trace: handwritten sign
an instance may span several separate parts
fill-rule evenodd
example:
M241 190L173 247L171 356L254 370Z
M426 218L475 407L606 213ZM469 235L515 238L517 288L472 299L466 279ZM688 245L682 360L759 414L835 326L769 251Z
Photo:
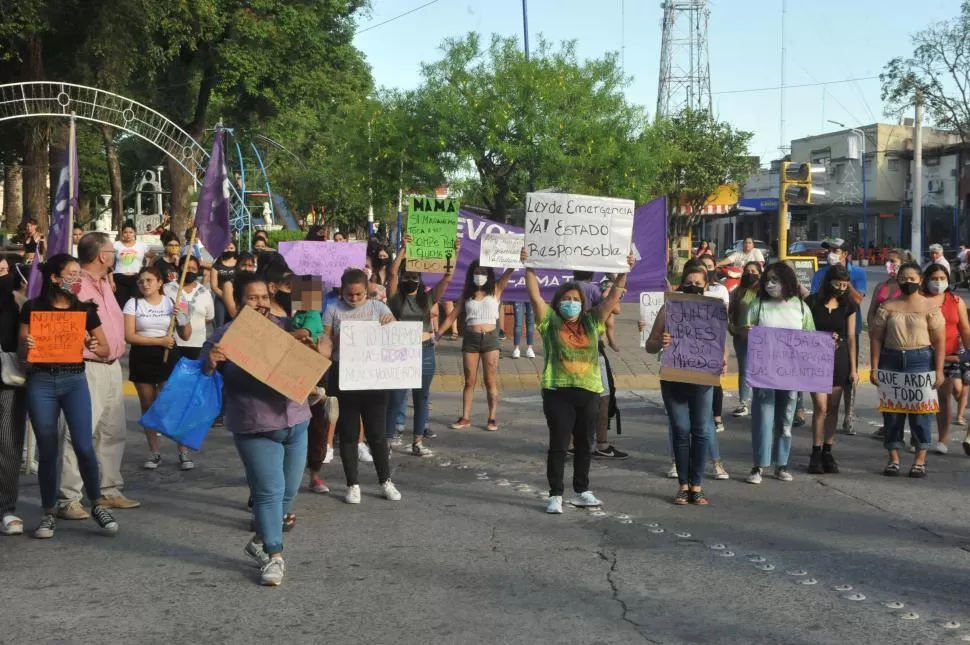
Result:
M816 332L755 326L749 331L746 375L748 384L752 387L781 390L823 393L831 393L833 384L835 342L830 332Z
M640 346L645 348L646 340L649 335L660 310L664 303L664 292L642 292L640 295L640 321L644 323L644 328L640 335Z
M790 256L784 261L795 271L798 282L801 286L810 291L814 275L817 270L817 259L814 257L798 257Z
M458 228L459 202L453 199L439 199L427 197L412 197L407 224L407 232L411 239L407 246L407 265L409 271L441 273L456 267L455 246Z
M480 266L486 267L522 269L523 265L521 261L521 250L524 245L524 234L506 233L508 234L485 234L482 239L480 254Z
M937 414L940 409L937 390L933 388L935 377L934 372L912 373L905 373L879 369L877 373L877 377L880 402L880 412L911 414Z
M526 199L525 244L528 248L527 266L538 268L567 268L575 270L624 273L629 271L627 257L631 250L635 204L632 200L554 193L528 193Z
M330 241L284 241L279 243L279 252L295 275L306 275L319 277L328 285L338 285L345 270L349 268L364 268L366 259L366 243L360 242L341 243Z
M724 364L724 356L727 326L727 313L722 299L676 293L667 293L665 307L665 329L673 338L673 342L664 350L660 375L661 380L719 386Z
M317 352L298 341L254 309L246 306L233 321L220 342L228 359L254 377L294 402L304 403L330 365L330 361Z
M28 363L81 363L83 359L83 352L86 335L86 313L74 311L32 311L30 317L29 332L37 345L28 351L27 359Z
M422 367L422 322L400 322L383 325L373 321L347 321L342 322L340 328L340 348L339 375L340 389L348 391L357 390L414 389L421 387Z

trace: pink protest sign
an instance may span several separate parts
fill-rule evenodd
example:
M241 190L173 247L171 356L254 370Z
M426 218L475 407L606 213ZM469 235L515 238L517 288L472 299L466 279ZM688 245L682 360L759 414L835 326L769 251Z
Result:
M366 243L322 241L287 241L279 243L279 251L295 275L307 275L319 277L330 287L339 285L342 274L349 268L364 268L366 256Z
M820 393L831 393L833 384L835 341L830 332L817 332L756 326L750 330L748 338L747 371L747 382L752 387L771 389Z

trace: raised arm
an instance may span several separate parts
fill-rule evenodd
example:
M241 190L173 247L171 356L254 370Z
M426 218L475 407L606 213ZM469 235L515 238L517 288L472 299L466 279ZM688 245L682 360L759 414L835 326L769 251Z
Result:
M501 300L501 295L508 283L512 274L516 270L513 268L507 268L496 282L495 291L495 295L497 299Z
M623 273L617 277L613 287L608 291L607 295L593 311L598 318L605 323L608 318L613 315L626 291L625 285L628 277L628 273ZM635 263L635 259L632 253L627 258L628 265L631 271Z
M537 277L534 270L530 267L526 267L526 286L533 309L536 322L544 320L548 310L548 306L542 297ZM523 263L528 259L528 252L527 247L523 246L520 254L520 258Z
M405 243L397 254L390 268L386 288L386 296L389 300L397 293L399 280L399 274L400 268L406 256L407 242L407 237L406 235Z

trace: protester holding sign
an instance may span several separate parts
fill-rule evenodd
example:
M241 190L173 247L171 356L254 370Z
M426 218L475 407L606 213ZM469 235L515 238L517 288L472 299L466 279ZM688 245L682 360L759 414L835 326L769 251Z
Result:
M672 502L677 505L695 504L700 505L709 504L702 487L705 468L713 426L713 384L687 381L666 379L661 375L661 392L667 414L679 483L679 489ZM720 319L702 314L704 310L680 312L673 318L667 316L669 304L661 309L646 343L646 352L657 353L672 346L674 342L696 342L701 338L710 338L713 334L707 333L712 325L720 325L722 341L726 332L726 311ZM708 285L708 272L705 265L692 261L685 266L679 289L680 293L690 297L684 304L708 305L711 299L702 297ZM721 374L726 370L727 360L726 345L722 345L717 356ZM687 347L687 353L706 358L714 358L708 353ZM704 325L703 333L698 335L698 325ZM694 298L699 302L691 303Z
M791 433L798 391L754 387L753 392L752 427L753 466L747 480L751 484L761 484L763 470L774 464L776 478L782 481L792 481L788 466L791 444ZM782 261L766 266L758 294L749 307L745 322L744 334L754 326L788 329L814 330L814 322L811 311L799 297L800 288L794 270Z
M844 265L837 264L829 266L817 292L810 296L806 301L812 313L816 330L831 332L836 344L834 363L832 393L813 393L813 447L808 468L809 474L839 473L839 467L832 453L832 448L836 431L840 401L845 389L858 381L855 324L858 307L852 297L850 276Z
M573 497L569 502L576 507L596 507L602 504L589 489L589 470L591 459L591 439L596 427L599 409L599 396L603 389L598 360L599 337L605 332L605 322L625 294L626 274L621 275L607 297L593 310L584 310L585 297L576 283L566 283L557 290L548 306L543 299L535 272L531 267L526 269L526 281L531 303L540 321L537 328L543 339L545 361L541 379L543 409L551 435L547 459L547 476L550 488L547 513L558 514L563 513L564 473L567 449L572 438L574 449ZM524 263L528 258L528 249L523 246L521 258ZM634 261L630 254L627 265L632 268Z
M38 297L25 303L21 311L20 338L20 354L29 359L31 351L44 350L37 338L39 330L34 328L33 314L43 312L82 312L84 316L83 326L88 338L81 337L82 348L57 348L77 352L78 360L70 362L46 362L32 365L26 383L29 416L37 442L39 458L38 476L44 515L33 536L42 539L54 537L60 443L58 420L63 412L86 492L92 506L91 515L105 533L116 533L119 525L103 504L99 465L93 442L91 398L85 374L85 363L80 357L83 346L103 360L108 357L110 349L95 306L89 303L81 303L77 297L81 282L80 265L71 255L58 254L48 260L43 267L41 292ZM67 323L55 323L51 326L63 329Z
M479 260L474 260L467 271L462 297L451 312L446 317L440 328L447 329L461 315L465 315L465 328L462 346L464 379L462 416L450 426L454 429L470 428L470 419L480 362L483 369L488 405L487 431L498 431L497 412L499 397L498 384L499 340L497 325L500 315L502 294L514 269L507 269L497 281L492 268L479 266Z
M934 401L937 389L944 383L944 362L946 351L945 320L937 304L920 293L921 269L916 262L907 262L899 267L896 278L901 294L897 299L883 303L876 312L870 324L871 358L871 382L880 388L880 407L883 412L885 434L884 445L889 452L889 462L883 471L886 476L897 476L900 470L900 451L903 447L903 432L907 417L916 447L916 456L908 476L916 478L926 477L926 454L932 443L932 414L938 411L938 402Z
M753 261L744 265L743 272L739 286L731 294L728 310L729 332L732 336L736 359L738 364L738 384L740 405L732 413L734 417L744 417L750 415L750 403L751 389L748 385L746 379L747 345L747 335L743 332L749 306L754 300L760 288L762 266L759 262Z

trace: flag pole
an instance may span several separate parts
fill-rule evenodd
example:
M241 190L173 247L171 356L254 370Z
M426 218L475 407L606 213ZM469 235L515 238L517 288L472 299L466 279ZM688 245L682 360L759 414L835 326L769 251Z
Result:
M197 238L197 228L193 223L191 237L189 245L186 251L185 260L181 272L178 291L174 300L174 304L172 316L170 320L167 336L172 337L175 331L177 311L182 298L189 264ZM167 362L169 357L170 349L166 347L163 358L163 362Z
M74 161L76 153L76 113L72 110L70 119L69 130L68 167L68 213L66 231L64 236L66 239L66 248L64 252L70 254L72 250L73 229L75 217L74 208L74 204L77 197L74 193L75 179L75 166Z

